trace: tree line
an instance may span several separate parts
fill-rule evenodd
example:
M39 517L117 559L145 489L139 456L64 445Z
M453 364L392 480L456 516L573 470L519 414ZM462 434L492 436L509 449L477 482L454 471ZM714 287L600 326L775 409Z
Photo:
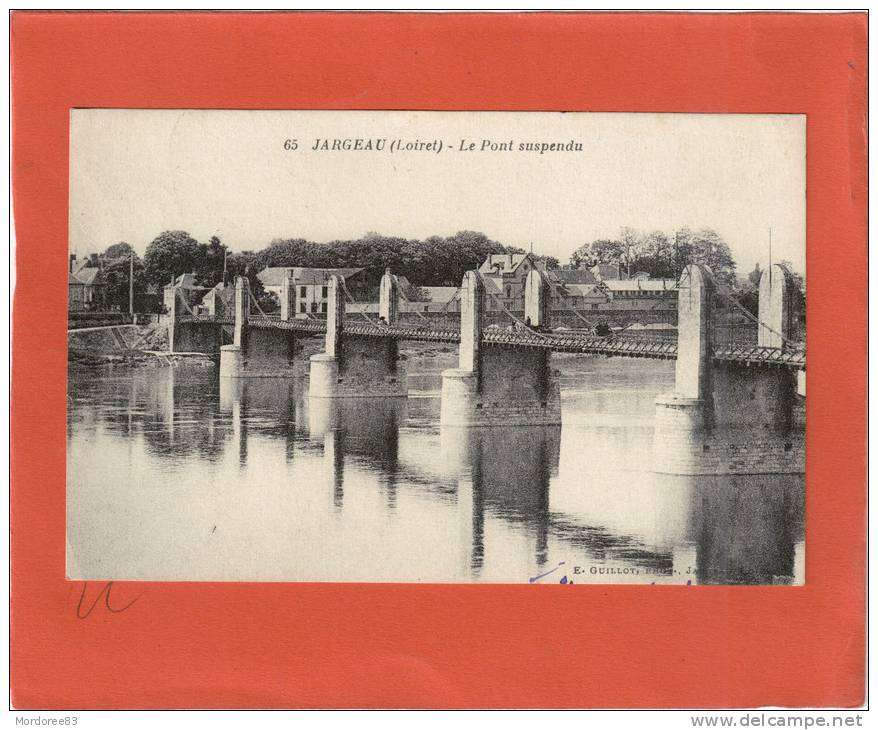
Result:
M677 279L686 265L695 263L709 266L718 280L731 287L737 286L736 262L726 241L714 229L706 228L695 231L685 227L668 234L662 231L642 232L626 227L621 229L619 237L614 239L599 239L583 245L576 249L570 258L573 266L593 266L597 264L610 264L619 265L623 271L632 275L639 272L647 273L653 278Z
M183 231L165 231L151 241L141 259L126 242L112 244L103 255L108 304L123 307L127 306L130 256L134 256L135 304L140 311L157 310L161 305L161 289L182 273L194 273L197 285L210 287L238 276L246 276L258 300L264 298L263 287L256 275L266 267L364 268L365 279L376 287L386 268L406 277L414 287L433 286L458 286L466 272L481 265L488 255L500 253L523 253L524 249L505 245L475 231L461 231L449 237L432 236L424 240L408 239L369 233L358 239L319 243L300 238L276 239L259 251L232 251L215 235L205 244ZM560 263L553 257L537 257L544 261L547 267L556 268Z
M708 265L718 281L733 292L736 299L752 314L758 314L758 293L762 270L757 262L754 269L745 275L739 274L735 260L727 243L715 230L708 228L694 230L684 227L670 233L659 231L644 232L626 227L621 229L619 237L612 239L598 239L581 246L574 251L570 260L574 267L589 267L599 264L618 265L623 273L633 275L642 272L653 278L677 279L688 264ZM805 306L805 282L803 276L797 272L788 260L777 261L792 273L793 305L804 318Z
M506 245L478 231L461 231L447 237L433 236L422 240L382 235L371 231L361 238L320 243L301 238L275 239L259 251L232 251L217 235L202 243L183 230L164 231L149 243L142 259L127 242L114 243L102 254L108 304L127 308L130 258L133 254L135 305L138 311L159 311L164 287L182 273L194 273L197 285L208 287L237 276L247 276L258 299L266 298L257 274L267 267L364 268L366 281L375 287L386 268L407 278L414 287L459 285L466 271L479 267L490 254L525 252L522 248ZM653 278L677 278L688 263L708 264L717 278L749 301L754 299L760 269L738 280L736 263L727 242L713 229L642 232L625 227L617 238L593 240L578 247L568 261L575 268L606 264L618 265L624 274L646 273ZM559 268L560 262L555 257L535 255L548 268Z

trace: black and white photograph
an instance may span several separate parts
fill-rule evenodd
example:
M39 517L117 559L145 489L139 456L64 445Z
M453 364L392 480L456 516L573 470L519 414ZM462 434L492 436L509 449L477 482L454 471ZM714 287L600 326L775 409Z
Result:
M804 114L125 109L70 110L67 439L67 578L71 580L566 584L801 585L805 583L806 226Z

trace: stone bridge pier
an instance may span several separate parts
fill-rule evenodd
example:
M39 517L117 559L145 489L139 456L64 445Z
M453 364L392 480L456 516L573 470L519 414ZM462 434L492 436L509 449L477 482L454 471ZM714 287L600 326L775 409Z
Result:
M556 372L552 369L550 350L541 348L487 346L482 341L485 317L485 285L478 271L470 271L465 274L460 294L461 308L461 337L459 353L459 368L442 372L440 423L444 426L494 426L557 425L561 423L559 385ZM532 327L547 327L549 287L541 272L532 270L526 283L526 311Z
M793 414L796 390L796 373L788 367L773 364L755 365L714 359L714 331L713 322L715 287L709 268L690 264L681 278L678 293L678 343L674 392L657 398L655 445L657 471L680 474L795 473L803 469L803 434L796 432ZM786 348L793 320L789 275L783 267L776 265L765 272L760 286L758 346Z
M244 277L236 277L233 302L234 326L233 344L222 346L220 354L220 376L228 378L253 377L277 377L286 378L306 375L304 364L296 359L296 355L302 348L294 332L277 328L254 328L250 322L250 303L251 297L248 280ZM281 319L291 316L289 307L283 308L284 298L282 297Z
M327 328L324 352L311 357L309 391L310 397L329 398L372 397L403 397L407 395L407 379L404 367L399 360L397 340L390 336L364 336L346 332L344 282L340 276L332 275L328 282ZM398 312L399 285L395 276L386 271L381 282L380 315L388 326L395 324Z

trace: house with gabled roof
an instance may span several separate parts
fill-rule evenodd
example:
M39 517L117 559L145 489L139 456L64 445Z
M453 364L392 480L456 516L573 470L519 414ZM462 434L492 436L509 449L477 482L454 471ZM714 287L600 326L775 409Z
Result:
M489 294L488 309L499 309L499 300L508 310L524 310L524 294L527 277L531 270L544 267L529 253L510 253L508 254L490 254L479 268Z
M69 259L68 282L68 310L75 311L101 310L105 307L106 299L106 282L100 266L95 264L94 259L77 260L76 254L71 254Z

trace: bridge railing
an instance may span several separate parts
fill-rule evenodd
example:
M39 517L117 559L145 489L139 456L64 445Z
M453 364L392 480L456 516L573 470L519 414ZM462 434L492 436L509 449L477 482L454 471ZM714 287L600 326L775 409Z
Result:
M653 337L615 333L605 336L598 336L583 330L543 331L517 326L502 327L489 327L482 331L482 339L487 345L513 347L540 348L561 352L642 358L673 359L677 354L677 340L664 335ZM803 349L762 347L750 342L727 339L714 343L713 353L714 359L757 364L776 364L799 368L805 368L805 354ZM349 335L371 337L389 337L401 340L454 343L460 342L460 330L455 328L438 328L427 324L397 323L392 325L364 322L348 322L344 329ZM297 319L285 321L269 315L251 315L248 325L258 328L268 328L321 334L326 332L326 320L307 320ZM221 324L234 324L233 316L183 315L179 321Z

